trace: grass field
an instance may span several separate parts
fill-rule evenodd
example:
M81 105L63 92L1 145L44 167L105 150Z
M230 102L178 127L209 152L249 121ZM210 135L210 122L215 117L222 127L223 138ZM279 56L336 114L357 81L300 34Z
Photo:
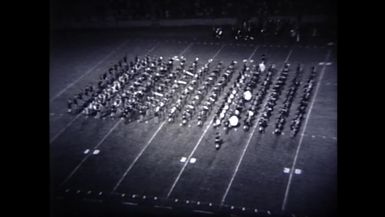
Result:
M291 43L259 41L247 42L213 41L197 33L179 33L174 35L170 33L159 33L145 37L129 32L115 32L68 33L53 35L51 50L50 81L50 134L51 184L54 200L63 201L69 199L82 201L80 206L93 207L110 202L129 209L147 208L171 211L181 208L197 215L211 215L224 214L260 216L271 215L304 216L331 216L335 214L337 185L337 67L335 47L324 42L295 44ZM189 63L197 56L201 65L212 57L215 63L222 60L227 66L232 60L252 59L259 61L262 54L266 54L269 63L275 63L280 70L285 61L291 63L289 78L264 135L252 130L246 132L239 128L223 135L224 143L220 151L214 148L214 130L211 123L214 111L203 126L180 127L178 123L169 124L153 118L147 122L132 122L128 124L118 120L86 119L82 116L66 114L66 100L95 79L125 54L131 59L137 56L149 55L168 57L184 55ZM289 124L285 125L284 135L276 136L271 133L289 83L298 63L304 64L306 70L302 82L308 77L311 65L317 66L317 85L300 131L294 139L289 137ZM299 102L300 94L297 95L288 120L291 120ZM101 150L98 155L91 154L94 149ZM193 158L197 159L195 163L188 162ZM181 162L182 157L188 158L185 162ZM330 62L327 66L321 62ZM86 149L91 150L84 155Z

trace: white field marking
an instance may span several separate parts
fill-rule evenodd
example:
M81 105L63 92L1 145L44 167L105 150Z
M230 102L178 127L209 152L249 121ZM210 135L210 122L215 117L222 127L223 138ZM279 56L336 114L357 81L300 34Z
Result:
M134 160L125 173L121 179L114 188L113 193L128 172L136 162L141 155L151 142L163 126L166 123L164 122L163 122L158 129L151 138L145 146ZM89 156L90 155L86 155L82 160L77 166L61 184L60 186L64 184L75 174L82 164L86 161ZM120 119L109 131L102 139L94 148L95 149L96 148L104 142L104 141L111 133L122 121L122 119ZM157 44L153 46L153 48L148 51L145 55L146 55L152 51L157 45L158 43ZM188 49L184 49L181 53L180 55L181 55ZM72 121L71 121L69 125L74 121L75 119ZM79 113L78 117L82 114L80 113ZM56 139L57 137L53 138ZM187 48L189 46L188 44ZM66 129L68 127L67 125ZM63 132L65 130L64 128Z
M260 118L262 113L260 113L257 118L254 126L252 131L249 135L248 141L247 141L246 145L243 150L240 158L233 173L229 183L223 196L221 200L221 206L223 206L226 199L228 193L231 187L235 177L238 171L240 165L242 161L248 147L250 143L256 129ZM292 53L292 49L291 49L288 54L285 60L286 63L290 57ZM266 100L263 106L261 107L264 108L267 104L268 100ZM267 97L266 99L270 96L271 92ZM282 68L281 71L283 68L282 66Z
M85 76L91 72L97 67L101 64L112 55L116 52L122 47L127 44L128 40L123 41L118 47L113 50L107 55L96 63L94 66L87 70L84 74L79 77L74 81L69 84L63 89L53 97L50 99L50 103L51 103L57 98L67 91L70 88L78 82Z
M180 178L180 177L185 169L192 156L195 152L197 148L201 142L203 138L208 131L208 130L213 122L213 117L207 126L203 133L200 137L194 148L190 154L187 159L187 163L186 161L183 166L178 175L174 181L167 195L167 199L169 197L176 185Z
M76 121L81 115L81 113L80 113L72 119L69 123L56 134L52 138L50 141L50 144L52 144L66 129L72 125L72 123Z
M302 172L302 170L300 169L295 169L295 174L301 174Z
M232 176L228 185L222 198L221 202L221 206L223 206L228 193L231 186L234 180L235 176L237 173L242 160L245 154L247 148L250 143L252 136L254 133L257 127L257 123L259 123L256 121L252 131L249 137L245 147L242 152L241 156L237 164Z
M215 58L225 46L226 45L222 45L220 48L214 55L211 59L214 60Z
M122 202L122 204L126 205L137 206L138 204L139 203L126 202Z
M283 171L285 173L289 173L290 172L290 168L285 167Z
M182 157L180 160L180 162L185 162L187 158L186 157Z
M284 62L288 62L289 59L293 51L293 50L292 48L289 52L289 53L286 58Z
M255 54L259 47L260 46L256 46L254 50L250 56L249 56L248 60L250 60Z
M179 56L180 56L186 52L193 44L194 43L192 43L188 44L188 45L185 49L180 52Z
M214 213L210 211L198 210L193 210L193 212L201 213L208 214L214 214Z
M128 173L136 163L140 157L141 157L144 152L151 143L152 141L163 127L165 125L166 121L162 122L158 129L155 132L150 139L143 148L138 154L135 158L133 162L131 163L122 176L118 181L114 187L112 191L113 192L115 192ZM183 53L187 51L187 49L194 43L190 43L185 49L181 51L178 55L179 56L183 55Z
M303 140L304 136L304 132L305 132L310 115L312 111L312 108L313 106L319 90L320 85L322 81L322 79L325 73L325 65L322 69L320 77L317 84L314 96L312 99L308 114L307 114L306 118L302 132L302 135L299 141L299 144L296 151L293 162L291 170L286 188L282 205L281 210L284 211L286 207L287 201L288 196L292 179L298 156ZM330 55L331 51L330 49L325 59L325 61L327 61Z
M138 160L142 155L147 148L151 143L156 136L162 128L166 122L165 120L159 127L142 149L131 163L122 176L119 180L115 185L112 191L113 192L115 192L128 173L136 163Z
M132 168L143 153L151 143L152 141L165 124L167 122L165 121L164 121L150 139L140 152L136 157L133 162L132 162L124 173L123 175L116 184L113 189L112 192L115 192L128 173ZM221 47L215 54L211 59L214 59L219 53L223 48L226 45L222 45ZM179 55L180 56L188 49L184 49ZM189 160L191 156L190 157L186 159L185 165L187 165L188 161ZM190 46L189 44L188 47ZM213 119L211 122L212 123Z
M72 171L60 185L61 186L63 185L72 178L72 177L82 165L91 155L86 155L82 160ZM108 132L97 144L93 149L95 149L99 147L112 132L122 121L120 119Z
M191 158L190 161L191 164L194 164L196 162L196 158Z
M71 126L74 121L80 117L82 113L80 113L75 117L62 129L50 140L50 144L51 143L57 139L69 126ZM147 55L155 49L159 43L156 43L151 49L147 51L144 55Z

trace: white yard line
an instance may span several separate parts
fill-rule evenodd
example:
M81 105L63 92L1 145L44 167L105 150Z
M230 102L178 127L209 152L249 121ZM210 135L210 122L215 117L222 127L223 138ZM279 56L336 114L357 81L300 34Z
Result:
M127 44L128 40L125 40L125 41L118 46L118 47L113 50L103 58L97 62L94 66L89 69L82 75L75 80L69 84L63 89L56 94L55 96L50 99L50 103L52 103L55 99L59 97L64 93L70 88L82 79L96 68L101 64L106 61L106 60L120 49Z
M259 113L258 118L257 118L254 126L252 131L249 135L248 141L247 141L246 145L243 150L240 158L237 164L230 181L221 200L221 206L223 206L229 191L231 187L235 177L239 169L241 163L243 159L247 149L250 143L256 129L258 124L258 122L261 116L261 113ZM290 50L285 60L286 63L289 59L292 53L292 50ZM262 109L266 106L267 102L267 99L264 104L265 105L260 108ZM269 95L265 98L268 99ZM282 66L282 68L281 71L283 68Z
M210 127L214 119L211 119L211 120L207 126L205 130L200 137L198 141L194 147L194 148L188 157L178 175L174 181L173 184L170 189L167 195L167 199L168 198L174 189L181 176L189 162L191 158L195 152L200 143Z
M50 143L54 143L52 142L55 141L67 128L71 126L73 122L81 116L81 113L80 113L72 119L68 124L57 133L52 138L50 141ZM151 52L157 47L159 43L156 43L151 49L147 51L145 55L149 54Z
M69 123L68 122L64 128L63 128L50 139L50 144L52 144L66 129L71 126L73 122L79 118L82 114L80 113L74 117Z
M166 121L162 122L158 129L155 132L150 139L138 154L135 158L134 160L125 171L122 176L118 181L113 188L112 192L115 192L129 172L136 163L141 156L151 143L153 140L163 127L165 125ZM179 53L179 56L183 55L193 44L194 43L190 43L186 48Z
M68 182L79 169L88 158L89 158L90 154L88 155L86 155L82 160L72 171L60 185L61 186ZM93 149L95 149L99 147L107 138L113 131L113 130L117 128L118 126L122 121L121 118L120 120L116 122L113 126L107 133L96 145ZM54 140L66 129L79 117L80 117L81 113L79 113L68 125L52 139L51 142ZM158 44L157 42L145 55L146 55L152 51Z
M285 192L283 201L282 205L281 210L284 211L286 207L288 196L293 175L294 171L297 161L299 152L303 141L304 135L311 112L316 98L318 93L321 82L325 72L325 66L323 66L320 77L318 81L317 86L315 91L314 96L312 99L308 114L307 114L303 129L300 138L298 147L297 147L292 166L291 168L289 177ZM325 59L325 63L328 60L331 53L331 51L330 49Z
M248 60L250 60L255 54L259 47L260 46L256 46L254 50L250 56L249 56Z
M82 159L82 160L72 171L60 185L61 186L63 185L71 179L72 177L78 170L82 165L91 155L91 153L87 155ZM122 121L123 120L119 120L119 121L115 123L115 124L108 132L93 148L94 149L98 148L106 139L112 132Z
M214 214L214 213L210 211L198 210L193 210L193 212L201 213L206 214Z
M286 58L285 61L286 62L288 62L289 59L293 51L293 50L292 48L289 52L289 53Z
M147 148L151 143L156 136L162 128L166 122L163 122L156 131L150 139L138 154L129 166L125 171L122 176L118 181L113 188L112 192L115 192L129 172L136 163L138 160L142 155Z
M216 57L225 46L226 45L222 45L220 48L214 55L211 59L214 60Z
M190 43L182 52L180 52L179 56L183 55L183 53L185 53L193 44L194 43Z
M190 159L195 152L197 148L201 142L204 136L207 132L211 125L214 119L213 117L209 123L205 130L200 137L194 148L188 157L178 175L174 181L167 195L167 199L169 197L176 185L180 178L180 177L185 169L190 160ZM215 53L211 59L214 60L215 58L225 46L226 45L222 45L219 50Z

